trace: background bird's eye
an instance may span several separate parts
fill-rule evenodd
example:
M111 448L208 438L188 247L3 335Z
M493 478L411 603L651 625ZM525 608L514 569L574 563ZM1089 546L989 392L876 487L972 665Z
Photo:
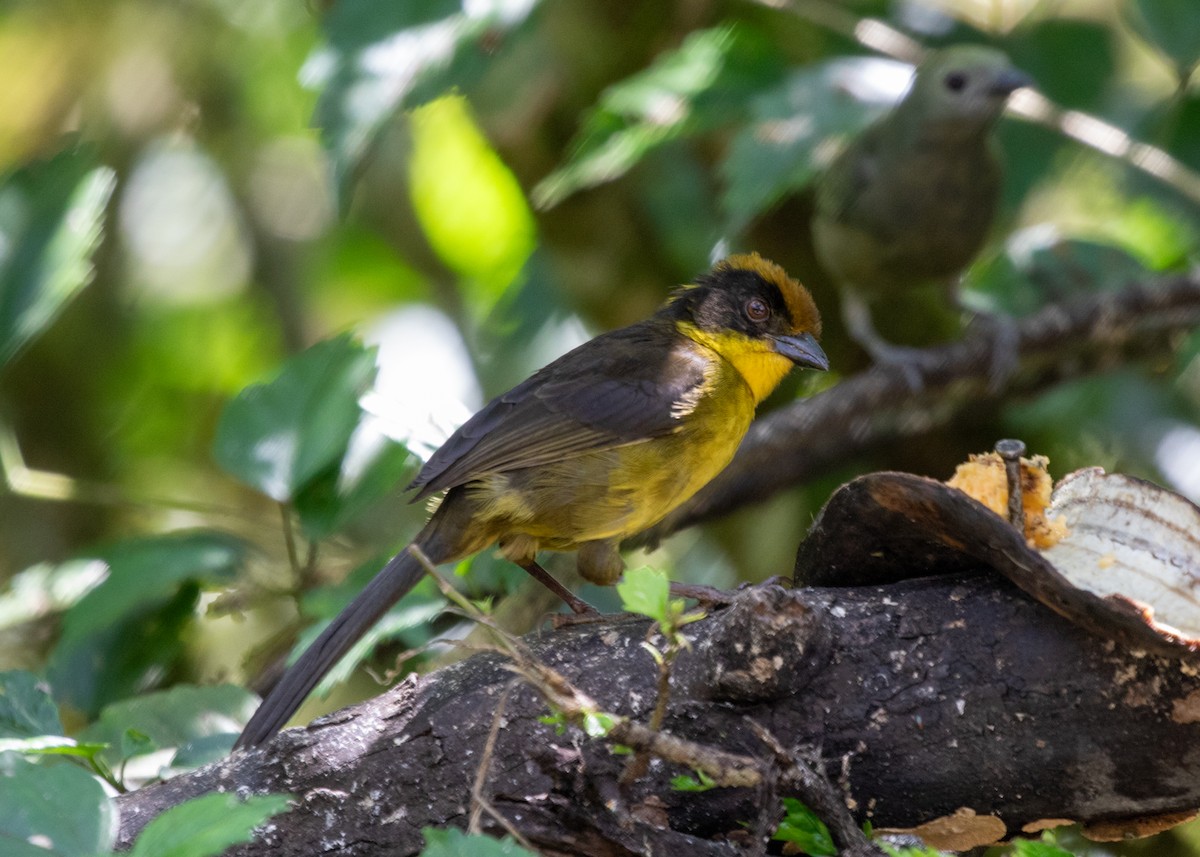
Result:
M755 297L748 300L745 305L745 313L748 319L753 322L761 322L766 320L770 315L770 308L763 299Z
M967 80L967 76L961 72L952 72L946 75L944 82L946 87L952 91L960 91L966 86Z

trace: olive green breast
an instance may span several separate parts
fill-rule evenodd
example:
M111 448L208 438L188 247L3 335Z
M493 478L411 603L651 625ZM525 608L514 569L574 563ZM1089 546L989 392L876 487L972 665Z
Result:
M584 542L628 537L653 525L706 484L729 463L753 418L755 405L750 388L731 365L713 354L705 384L690 401L681 404L678 428L672 433L601 450L573 455L551 463L490 475L467 486L479 520L499 537L516 533L532 536L548 549L571 549Z

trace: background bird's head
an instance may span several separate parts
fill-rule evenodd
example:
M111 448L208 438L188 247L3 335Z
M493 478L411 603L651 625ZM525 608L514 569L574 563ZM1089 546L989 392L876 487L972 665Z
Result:
M708 273L697 278L693 285L683 287L674 293L665 310L691 336L710 345L738 365L740 355L772 354L781 356L795 364L823 370L828 369L828 360L817 342L821 328L820 315L809 291L780 267L755 253L731 256L720 262Z
M918 66L913 84L900 109L927 130L936 129L940 135L945 133L969 135L978 134L990 127L1000 115L1009 96L1017 89L1032 83L1028 75L1016 68L1001 51L980 45L960 45L934 51Z

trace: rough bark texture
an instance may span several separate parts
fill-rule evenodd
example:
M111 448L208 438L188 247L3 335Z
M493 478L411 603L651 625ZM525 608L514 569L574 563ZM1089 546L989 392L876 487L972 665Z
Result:
M690 629L696 646L678 662L667 729L679 736L752 756L770 755L749 724L755 720L787 747L816 747L855 815L880 827L910 827L969 807L1012 833L1045 817L1094 822L1184 811L1200 805L1200 683L1193 668L1169 658L1132 653L1072 625L990 572L850 588L753 588ZM480 655L426 677L409 680L377 699L283 735L261 749L120 799L123 843L163 808L213 789L296 794L296 809L270 823L256 843L235 850L239 855L393 855L418 853L423 825L465 825L472 808L471 790L500 697L515 679L499 655ZM719 789L697 794L673 790L668 783L680 768L656 763L643 781L624 791L616 785L626 759L573 729L560 735L537 719L546 712L535 691L521 684L510 695L489 767L485 795L513 826L549 854L739 854L747 837L744 824L775 817L779 800L760 789ZM532 652L613 711L644 717L654 703L655 664L641 646L648 623L628 618L532 637ZM499 829L484 815L485 829Z

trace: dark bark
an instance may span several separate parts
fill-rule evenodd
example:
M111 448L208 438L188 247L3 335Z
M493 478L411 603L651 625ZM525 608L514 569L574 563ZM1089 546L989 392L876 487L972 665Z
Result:
M850 588L753 588L690 629L696 646L678 661L667 729L675 735L756 758L772 755L753 725L758 724L787 748L815 748L856 816L879 827L908 827L968 808L999 819L1010 835L1041 818L1067 818L1089 823L1184 811L1200 805L1200 687L1195 670L1169 658L1133 653L1071 624L989 572ZM294 793L298 805L236 854L417 854L424 825L465 825L472 808L470 792L499 699L514 678L499 655L479 655L298 730L289 730L261 749L121 798L122 841L128 843L149 819L168 806L213 789ZM537 719L547 711L532 688L522 684L510 694L484 793L509 822L548 854L739 854L756 821L777 819L778 799L763 800L766 787L686 793L668 785L681 768L656 762L647 777L625 792L616 785L626 759L572 728L560 735ZM529 637L532 652L610 710L644 718L654 703L655 665L640 645L648 623L625 618ZM484 814L485 830L499 830Z

